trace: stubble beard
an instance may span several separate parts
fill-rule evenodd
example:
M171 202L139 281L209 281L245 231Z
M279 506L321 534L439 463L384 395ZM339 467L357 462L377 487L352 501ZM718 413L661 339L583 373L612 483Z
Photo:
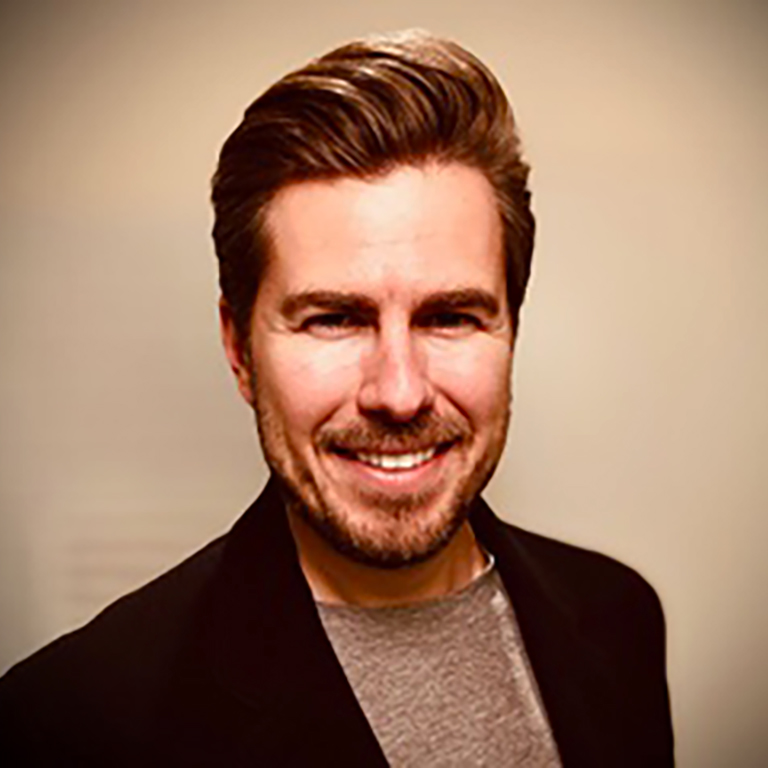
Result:
M383 492L355 489L355 500L332 499L333 489L324 488L310 468L291 450L268 402L254 381L256 396L254 406L257 428L265 459L280 487L287 509L298 516L334 550L353 561L372 567L391 570L403 568L429 560L446 547L467 519L474 501L484 488L498 465L505 442L511 411L510 398L485 450L445 499L437 500L437 510L431 510L436 495L431 489L394 496ZM474 436L468 424L455 421L433 423L423 428L423 435L452 434L458 443L450 450L470 451ZM371 441L371 431L381 440L383 427L376 424L372 430L360 426L345 430L335 430L320 436L317 443L321 446L356 434L358 442ZM398 428L389 434L392 442L402 438L402 429ZM355 505L356 513L348 509L349 504Z

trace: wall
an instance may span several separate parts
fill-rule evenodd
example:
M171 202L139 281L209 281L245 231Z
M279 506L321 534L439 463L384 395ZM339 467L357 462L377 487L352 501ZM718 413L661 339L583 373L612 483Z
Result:
M565 0L353 3L184 1L60 2L33 0L0 8L0 360L0 669L8 666L229 527L265 479L249 415L230 382L217 336L215 266L209 237L208 182L221 143L252 98L286 70L352 36L415 25L456 37L487 60L504 80L518 113L531 162L539 233L534 279L524 315L515 368L515 413L508 452L487 496L504 516L523 525L613 554L639 568L660 591L668 617L670 678L681 767L762 766L768 763L762 711L768 702L766 585L768 393L768 217L765 212L768 189L768 17L759 2Z

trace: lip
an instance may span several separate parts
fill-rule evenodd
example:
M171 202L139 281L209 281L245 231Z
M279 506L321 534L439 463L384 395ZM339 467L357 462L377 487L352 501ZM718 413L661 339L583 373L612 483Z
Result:
M435 455L429 459L413 467L386 469L374 466L357 459L353 453L328 452L328 456L336 473L341 475L341 480L357 488L396 494L423 492L435 488L443 478L446 463L455 447L455 442L444 446L438 446ZM369 451L390 456L408 455L419 451Z

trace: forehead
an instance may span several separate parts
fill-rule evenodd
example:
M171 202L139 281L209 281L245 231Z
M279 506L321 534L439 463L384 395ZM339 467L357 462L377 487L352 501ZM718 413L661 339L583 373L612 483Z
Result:
M398 168L386 176L371 180L349 179L294 184L280 191L268 208L266 223L272 247L263 287L280 292L302 289L362 290L372 295L396 294L402 297L424 291L476 286L495 293L504 290L505 275L501 220L491 186L480 171L458 164Z

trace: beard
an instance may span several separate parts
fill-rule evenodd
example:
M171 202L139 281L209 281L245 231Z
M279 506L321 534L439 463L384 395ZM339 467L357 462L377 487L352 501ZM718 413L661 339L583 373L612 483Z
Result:
M335 551L351 560L370 567L389 570L405 568L428 560L445 548L468 517L470 504L459 504L448 510L437 524L425 525L418 517L419 498L417 494L412 500L405 500L397 509L389 497L382 499L381 510L387 509L391 522L387 530L378 529L374 531L372 527L354 525L343 509L323 503L310 506L301 492L302 488L291 483L289 478L279 476L289 510L300 517Z
M300 517L334 550L353 561L379 569L399 569L429 560L446 547L468 518L473 503L492 475L501 457L510 417L509 399L496 422L484 449L477 455L473 451L476 437L468 421L461 414L442 418L432 412L420 415L406 423L367 420L342 427L321 427L312 439L316 455L392 452L414 453L432 446L444 446L446 451L463 454L460 470L443 480L443 487L428 487L412 492L395 494L364 487L347 487L344 495L323 472L314 471L298 451L292 449L276 412L261 392L255 399L254 409L261 445L267 463L278 482L288 511Z

